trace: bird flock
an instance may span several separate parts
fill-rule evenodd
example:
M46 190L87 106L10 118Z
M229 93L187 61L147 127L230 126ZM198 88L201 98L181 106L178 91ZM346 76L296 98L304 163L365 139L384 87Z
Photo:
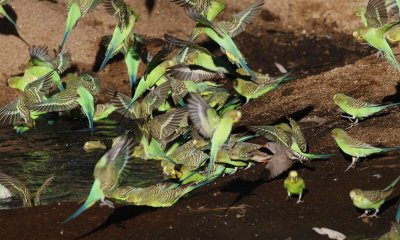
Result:
M147 49L147 37L134 32L136 24L140 24L138 11L122 0L69 0L65 32L59 48L51 55L45 45L28 47L30 58L22 76L10 77L8 86L19 91L19 95L12 101L0 109L0 120L15 127L16 132L22 134L35 126L35 122L50 112L65 112L79 107L88 121L88 127L93 133L97 121L108 118L111 113L117 112L130 124L125 134L114 139L112 146L95 165L93 186L83 205L63 223L72 220L99 201L104 205L113 207L115 201L125 204L158 207L169 207L193 190L210 183L221 177L258 164L265 164L267 179L273 179L290 169L294 163L331 158L334 154L308 153L308 145L298 122L288 116L287 121L274 125L249 125L246 133L232 133L234 126L242 117L239 107L274 90L293 79L287 71L275 78L263 73L253 71L246 61L245 57L233 41L260 14L265 0L255 0L253 4L225 19L218 17L228 6L224 0L169 0L181 7L196 25L187 41L168 34L164 35L164 45L154 57ZM64 73L71 65L71 55L66 48L71 31L79 25L79 20L99 5L103 5L107 12L115 17L115 26L112 36L107 42L105 55L98 72L103 70L111 58L120 53L124 56L128 74L131 97L113 89L108 89L104 91L109 100L106 104L95 104L94 98L102 91L100 84L101 80L95 72L85 72L78 74ZM363 25L354 31L353 36L375 48L399 71L400 66L387 41L394 42L400 41L400 25L398 20L391 21L399 11L400 1L369 0L368 5L357 8L354 15L359 16ZM166 181L144 188L121 185L122 179L129 177L130 158L160 161ZM361 120L400 103L379 105L367 103L338 92L333 98L333 102L347 115L342 115L351 121L349 128L357 126ZM359 159L374 154L400 149L375 147L351 137L342 129L336 128L330 133L341 150L352 157L352 162L345 171L355 168ZM361 217L376 217L380 207L391 193L399 180L400 175L387 187L382 190L366 191L355 189L351 190L350 197L355 206L366 211ZM6 196L17 194L21 196L25 207L32 206L32 198L27 188L15 178L0 172L0 186L11 191ZM296 171L291 171L283 184L289 198L297 194L299 204L302 200L305 182ZM218 55L195 42L200 35L204 35L217 44L222 52ZM34 205L40 204L40 194L48 188L54 177L50 177L37 192L34 199ZM16 27L15 23L4 10L3 6L12 0L0 0L0 13ZM227 90L218 82L226 78L233 79L233 89ZM248 142L255 137L263 137L270 141L262 145ZM142 77L138 77L139 64L147 65ZM399 223L400 207L395 218ZM376 210L371 216L369 210Z

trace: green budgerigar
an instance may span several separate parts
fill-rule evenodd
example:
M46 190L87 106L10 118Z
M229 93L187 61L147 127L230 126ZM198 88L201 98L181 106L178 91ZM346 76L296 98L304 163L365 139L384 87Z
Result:
M79 106L80 106L82 111L88 119L90 129L93 129L94 125L93 123L94 113L94 100L93 95L100 93L100 81L98 77L93 73L84 73L76 77L74 76L67 80L67 85L65 91L57 93L46 100L38 103L32 104L31 107L33 110L41 112L54 112L71 110Z
M378 217L377 215L381 206L383 205L387 197L391 195L394 187L400 179L399 175L392 183L382 190L369 190L367 191L359 189L354 189L350 191L350 198L352 199L353 203L357 208L363 209L366 211L358 218L367 217ZM369 210L375 209L374 214L368 216Z
M375 28L383 25L387 23L388 19L388 14L386 6L384 0L369 0L367 6L360 6L355 9L354 13L361 18L361 21L365 27L373 27Z
M96 6L100 4L103 0L68 0L67 10L68 14L67 19L65 31L62 42L60 46L61 49L63 49L66 42L72 30L78 22L80 18L89 12L93 10Z
M262 7L264 4L264 0L257 0L256 2L241 12L234 15L230 18L216 23L212 22L200 14L196 9L190 8L186 8L188 14L197 24L196 29L199 31L204 33L214 41L219 44L221 48L228 58L233 62L242 68L250 75L253 80L257 78L256 77L251 69L249 68L245 59L233 41L232 38L243 32L246 27L261 11Z
M397 60L392 50L385 37L388 31L400 23L398 20L397 22L389 23L376 28L363 26L356 29L353 33L354 37L360 40L364 40L371 46L382 52L387 61L398 70L400 70L400 65Z
M400 150L400 148L385 148L375 147L368 144L360 141L349 136L344 130L339 128L336 128L331 131L332 136L342 151L352 157L352 162L345 171L347 171L351 168L355 168L356 163L360 157L366 157L373 154L380 153L384 153L384 152Z
M341 93L338 93L333 96L333 100L336 105L340 107L340 109L347 113L351 117L344 116L352 121L353 125L357 124L359 120L363 119L372 115L388 108L396 106L400 104L400 103L395 103L383 105L372 104L353 98Z
M110 14L116 16L117 24L115 28L111 39L106 50L105 57L99 69L99 71L103 70L105 66L112 57L123 49L127 40L131 37L133 29L135 24L138 19L139 15L132 10L131 6L127 5L123 0L105 0L104 3L106 9Z
M222 146L228 139L232 129L234 123L238 122L241 117L241 112L237 110L230 110L225 113L221 116L218 115L215 109L209 106L202 97L196 94L191 94L187 104L189 115L192 122L201 135L211 140L210 161L208 166L207 175L209 175L212 168L216 160L218 152Z
M131 157L132 147L132 142L125 134L116 139L113 144L112 148L96 163L94 171L94 182L90 191L89 195L83 205L74 213L66 219L63 223L65 223L77 217L84 211L93 206L96 202L100 200L103 204L108 206L113 207L113 203L105 199L108 194L118 187L119 182L121 179L125 168L128 163L128 161Z
M284 181L284 188L286 189L288 196L289 200L292 195L298 195L298 197L297 204L298 204L304 201L300 200L302 199L303 192L305 188L305 184L304 180L300 177L298 175L297 171L293 171L290 171L288 176Z
M244 80L242 77L236 77L234 84L234 90L242 96L246 98L246 103L252 99L256 99L261 96L276 89L284 82L290 80L290 78L288 78L288 74L277 78L272 78L267 74L263 74L256 72L254 72L256 79L253 81ZM241 68L236 72L243 76L248 76L247 72Z
M53 72L49 72L49 73L26 85L22 94L18 96L12 101L4 107L0 108L0 121L6 122L10 124L17 125L25 125L28 127L32 127L36 124L34 120L43 112L32 109L32 105L39 103L46 100L45 95L52 85L52 76Z

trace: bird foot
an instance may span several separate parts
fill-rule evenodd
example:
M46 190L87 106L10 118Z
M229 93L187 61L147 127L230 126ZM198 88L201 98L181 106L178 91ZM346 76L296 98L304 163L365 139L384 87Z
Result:
M351 163L345 170L344 172L346 172L351 168L355 168L355 163Z
M344 130L348 130L354 127L359 125L359 123L357 122L353 122Z
M100 204L101 207L106 206L110 208L115 208L113 203L111 201L107 200L103 200Z
M372 218L375 217L376 218L380 218L377 214L377 212L376 212L373 214L366 217Z
M296 203L299 204L305 202L303 200L299 199L298 199Z
M378 51L376 54L376 56L377 60L378 60L383 57L383 55L382 51Z

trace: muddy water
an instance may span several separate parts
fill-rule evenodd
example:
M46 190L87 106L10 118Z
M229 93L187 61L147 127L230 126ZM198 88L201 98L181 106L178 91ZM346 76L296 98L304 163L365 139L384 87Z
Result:
M96 131L92 134L85 129L85 122L79 122L62 120L58 120L53 126L48 125L45 121L40 121L37 127L22 135L17 135L11 126L0 126L0 170L9 175L17 179L26 185L33 195L45 180L54 174L56 178L41 198L44 205L57 202L82 200L86 197L90 189L93 179L92 175L94 167L96 163L107 150L88 152L83 151L83 146L86 141L93 140L103 140L109 147L111 144L111 137L117 136L122 133L115 128L117 122L112 122L96 124ZM162 179L160 166L158 162L144 161L136 159L129 164L129 172L123 183L139 186L147 185L158 182ZM0 209L22 207L22 200L16 195L11 198L5 199L0 199Z

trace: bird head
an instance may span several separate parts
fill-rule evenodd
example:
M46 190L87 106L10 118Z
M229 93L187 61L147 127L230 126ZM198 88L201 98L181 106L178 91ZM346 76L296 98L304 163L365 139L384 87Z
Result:
M337 105L342 101L345 96L345 95L341 93L337 93L333 96L333 100L336 105Z
M364 6L360 6L358 7L354 10L354 14L357 16L361 16L360 17L364 15L366 12L366 7Z
M292 170L292 171L289 172L289 175L290 181L294 183L297 182L298 179L298 175L297 171Z
M240 111L236 110L231 110L225 113L228 114L227 116L232 119L233 122L235 123L239 121L242 115Z
M353 33L353 37L358 40L360 41L364 40L364 37L368 29L367 28L363 26L364 27L358 27Z
M331 131L331 135L335 138L340 136L340 135L345 131L339 128L336 128Z
M351 190L349 194L351 199L352 199L352 201L358 200L361 196L362 198L363 193L362 195L362 190L360 189L354 189L352 190Z

